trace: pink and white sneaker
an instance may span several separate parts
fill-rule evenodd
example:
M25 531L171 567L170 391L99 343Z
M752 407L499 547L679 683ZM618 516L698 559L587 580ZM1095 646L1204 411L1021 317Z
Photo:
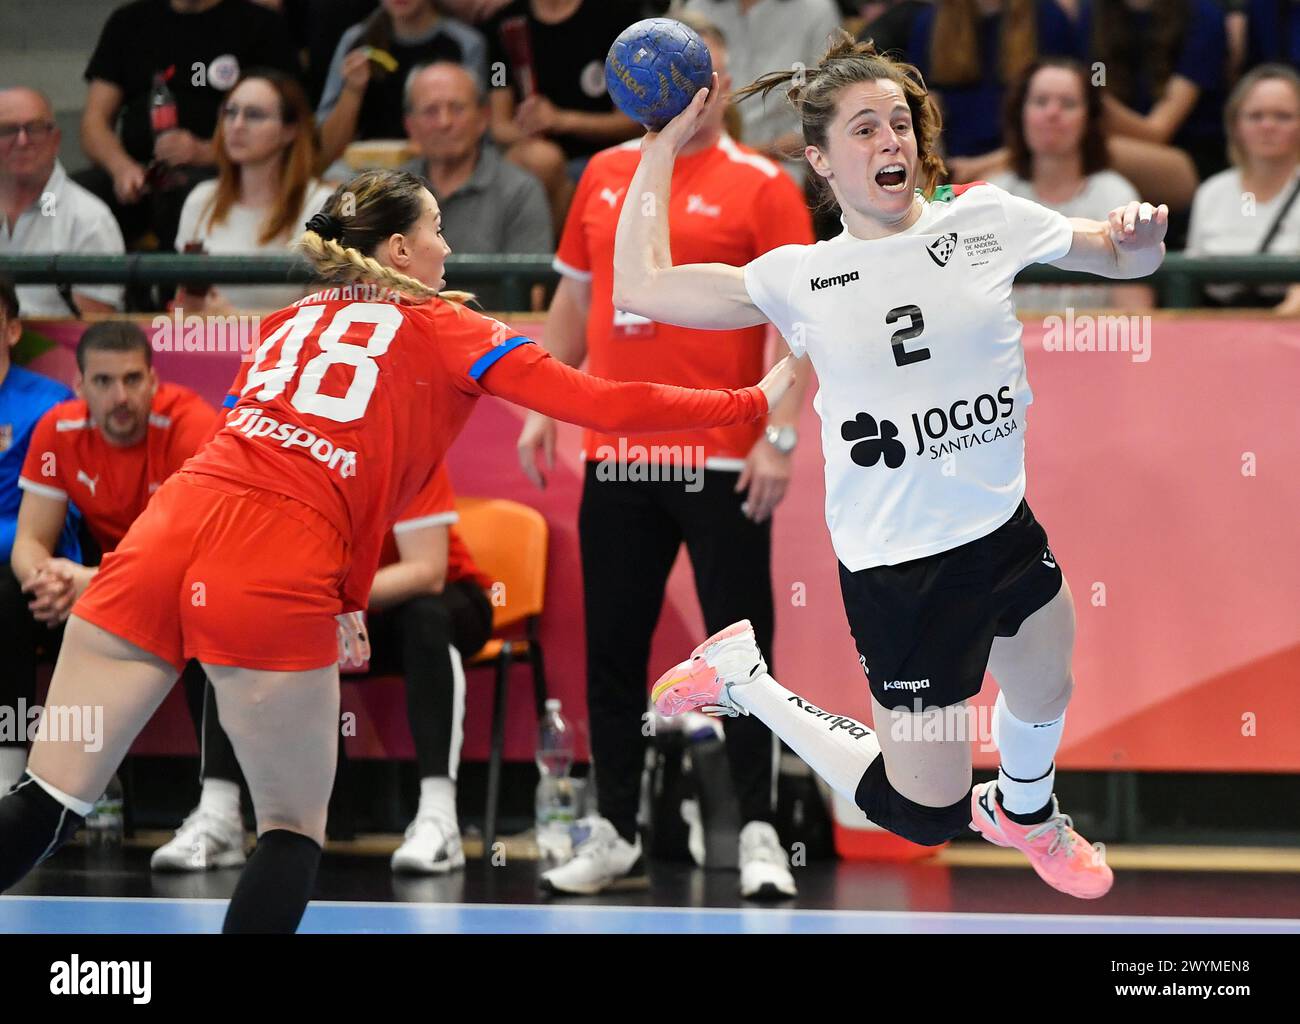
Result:
M750 713L731 698L730 688L766 672L766 664L759 650L749 620L741 620L708 638L693 651L691 658L665 672L651 689L652 702L658 714L669 717L696 710L715 716L739 717Z
M1075 831L1070 817L1060 813L1056 797L1052 797L1052 814L1045 822L1035 825L1021 825L1007 818L996 797L996 780L974 786L972 793L972 828L996 845L1018 849L1026 855L1036 873L1054 889L1082 899L1094 899L1105 895L1113 886L1113 873L1101 854Z

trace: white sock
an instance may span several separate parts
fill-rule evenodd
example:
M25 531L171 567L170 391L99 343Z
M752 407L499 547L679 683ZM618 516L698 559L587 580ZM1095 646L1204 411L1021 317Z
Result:
M240 786L233 781L215 778L203 779L199 806L200 810L230 819L241 820Z
M457 825L458 821L456 807L456 787L452 779L445 777L426 777L421 779L421 794L416 817L433 817L452 825Z
M774 678L766 673L730 690L731 698L758 718L788 745L837 792L854 803L858 785L867 768L881 752L874 731L853 719L822 710L781 686Z
M993 724L993 738L1001 756L997 787L1004 808L1014 814L1031 814L1040 810L1051 799L1055 776L1054 757L1062 740L1065 714L1051 722L1035 724L1023 722L1013 716L1009 710L1004 695L1000 692L996 700Z
M0 797L8 792L9 788L19 780L26 766L27 758L27 752L25 748L20 746L0 746Z
M83 801L64 792L51 785L29 770L26 771L31 780L61 804L85 818L90 814L94 807L94 802Z

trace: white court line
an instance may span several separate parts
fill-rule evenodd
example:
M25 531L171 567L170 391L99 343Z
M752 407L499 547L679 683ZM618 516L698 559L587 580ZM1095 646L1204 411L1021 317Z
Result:
M855 910L810 908L706 907L649 907L632 905L443 903L419 901L380 901L312 900L309 905L318 907L384 909L431 908L450 910L488 910L550 914L599 912L651 916L670 916L683 914L742 914L756 916L786 917L806 915L832 918L839 917L895 920L903 916L927 920L1010 921L1071 923L1086 922L1137 924L1158 922L1162 924L1249 925L1265 924L1272 928L1290 927L1300 931L1300 918L1190 917L1145 915L1076 915L1017 913ZM0 895L0 902L11 900L169 904L226 904L230 900L215 898L65 896Z

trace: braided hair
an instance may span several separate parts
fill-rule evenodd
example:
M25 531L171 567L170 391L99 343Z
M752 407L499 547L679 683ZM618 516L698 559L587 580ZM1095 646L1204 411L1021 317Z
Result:
M381 169L361 172L339 187L307 224L298 246L323 280L342 283L367 282L386 286L408 297L422 301L435 297L455 303L466 303L474 297L470 292L439 290L383 264L370 255L393 234L407 232L423 213L423 193L429 189L421 179L407 172Z

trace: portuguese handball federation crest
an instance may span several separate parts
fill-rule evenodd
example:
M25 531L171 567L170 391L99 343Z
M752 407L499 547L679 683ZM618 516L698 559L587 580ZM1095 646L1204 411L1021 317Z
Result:
M926 248L931 258L938 266L942 267L946 265L955 250L958 235L954 232L950 232L938 238Z

